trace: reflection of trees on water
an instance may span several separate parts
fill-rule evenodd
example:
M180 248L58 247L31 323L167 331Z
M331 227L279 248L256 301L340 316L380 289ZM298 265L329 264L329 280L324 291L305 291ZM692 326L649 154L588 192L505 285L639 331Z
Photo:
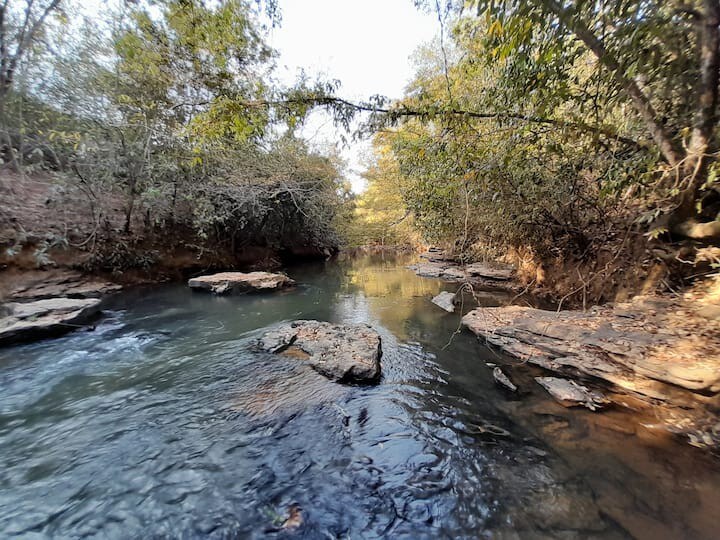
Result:
M345 320L370 323L376 318L399 339L405 340L411 337L406 328L407 321L418 316L434 316L429 300L444 288L444 284L437 280L420 278L404 267L415 259L412 255L392 255L385 253L366 253L340 262L337 266L342 275L342 284L338 292L341 297L337 303L338 314Z

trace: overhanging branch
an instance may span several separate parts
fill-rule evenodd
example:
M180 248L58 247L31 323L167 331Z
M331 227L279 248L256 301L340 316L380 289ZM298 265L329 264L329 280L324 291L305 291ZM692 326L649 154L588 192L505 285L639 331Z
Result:
M403 105L391 107L365 102L356 103L342 98L324 95L306 95L308 96L271 100L236 100L237 104L245 108L289 108L293 106L326 107L337 110L343 110L347 113L364 112L386 116L393 120L404 118L418 118L426 120L445 117L485 120L499 120L518 121L526 123L546 125L604 137L644 151L651 149L648 144L620 134L611 127L517 113L491 111L485 112L454 108L434 107L426 109L413 108ZM183 102L177 104L170 109L204 106L211 104L210 100L200 102Z
M294 104L339 107L362 112L367 112L386 115L393 119L414 117L428 120L439 117L451 117L486 120L513 120L522 122L547 125L605 137L639 149L648 150L647 145L639 141L619 134L610 127L594 125L581 122L569 121L517 113L501 112L484 112L453 108L414 109L403 105L389 108L366 103L354 103L344 99L330 96L317 96L319 97L295 98L286 100L245 102L245 106L286 106Z

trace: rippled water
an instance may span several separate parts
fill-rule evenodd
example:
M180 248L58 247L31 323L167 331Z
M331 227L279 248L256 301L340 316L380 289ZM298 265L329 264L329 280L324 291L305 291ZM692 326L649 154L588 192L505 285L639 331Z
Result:
M224 297L194 294L181 284L138 289L109 300L105 317L96 330L0 351L0 529L3 537L190 538L260 538L265 536L315 538L714 538L720 513L720 471L717 462L691 448L653 436L621 411L597 415L559 407L537 388L525 367L509 368L526 392L517 399L496 388L486 362L505 362L465 332L455 335L460 316L446 314L428 302L444 285L412 275L399 261L370 256L337 263L289 269L302 286L279 294ZM383 382L375 387L348 387L331 383L294 359L254 352L250 345L268 325L297 318L370 323L383 335ZM293 502L302 505L304 524L297 532L272 532ZM490 305L509 300L498 293L486 293L480 299Z

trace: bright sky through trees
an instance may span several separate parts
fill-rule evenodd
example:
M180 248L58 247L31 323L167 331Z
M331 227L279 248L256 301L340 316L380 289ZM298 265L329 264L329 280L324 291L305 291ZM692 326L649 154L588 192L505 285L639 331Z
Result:
M405 86L414 73L411 56L420 45L433 39L440 29L435 15L417 9L412 0L365 0L359 3L348 0L279 0L282 19L281 25L271 30L266 38L268 43L279 52L275 77L282 83L293 85L302 69L312 79L318 75L326 79L339 79L342 83L338 96L354 100L363 100L375 94L401 99ZM343 133L334 127L330 115L317 111L310 115L302 132L311 145L322 148L339 142ZM364 183L359 174L364 170L363 155L371 148L367 141L353 142L342 150L342 155L348 163L348 175L355 191L362 191ZM83 6L91 16L102 11L103 0L89 0Z
M317 74L343 81L339 96L355 100L379 94L394 98L402 97L404 87L414 73L410 57L418 46L432 39L439 32L439 23L434 15L423 13L415 7L412 0L365 0L361 2L346 0L281 0L282 24L269 35L269 44L280 52L277 75L283 82L292 83L301 67L311 77ZM309 119L302 133L317 145L331 144L340 140L340 132L335 129L329 116L316 111ZM352 144L341 152L349 164L349 175L355 191L362 190L363 182L358 173L363 169L362 156L369 148L368 141Z

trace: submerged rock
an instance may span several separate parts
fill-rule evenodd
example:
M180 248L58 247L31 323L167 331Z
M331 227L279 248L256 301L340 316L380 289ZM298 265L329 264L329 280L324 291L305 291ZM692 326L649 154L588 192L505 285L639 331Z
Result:
M445 291L439 294L432 299L432 303L433 303L447 312L452 313L455 311L455 305L458 294Z
M266 333L259 342L259 349L272 353L282 353L299 359L323 375L334 381L344 383L373 383L378 381L380 377L381 340L379 334L369 326L364 324L342 325L310 320L300 320L284 324Z
M502 370L500 367L495 366L493 370L493 376L496 382L497 383L507 389L513 392L517 392L518 388L517 387Z
M198 290L206 290L218 295L236 293L241 293L253 291L274 290L294 285L296 283L287 276L281 273L259 272L241 273L243 272L224 272L221 273L197 277L189 280L188 285L192 288Z
M604 395L599 392L590 390L586 387L575 382L565 379L552 377L536 377L535 380L541 385L558 401L565 406L575 406L580 405L594 411L603 407L609 403Z
M99 315L101 300L96 298L53 298L24 303L4 303L4 315L0 320L0 344L10 343L69 332L83 326Z

